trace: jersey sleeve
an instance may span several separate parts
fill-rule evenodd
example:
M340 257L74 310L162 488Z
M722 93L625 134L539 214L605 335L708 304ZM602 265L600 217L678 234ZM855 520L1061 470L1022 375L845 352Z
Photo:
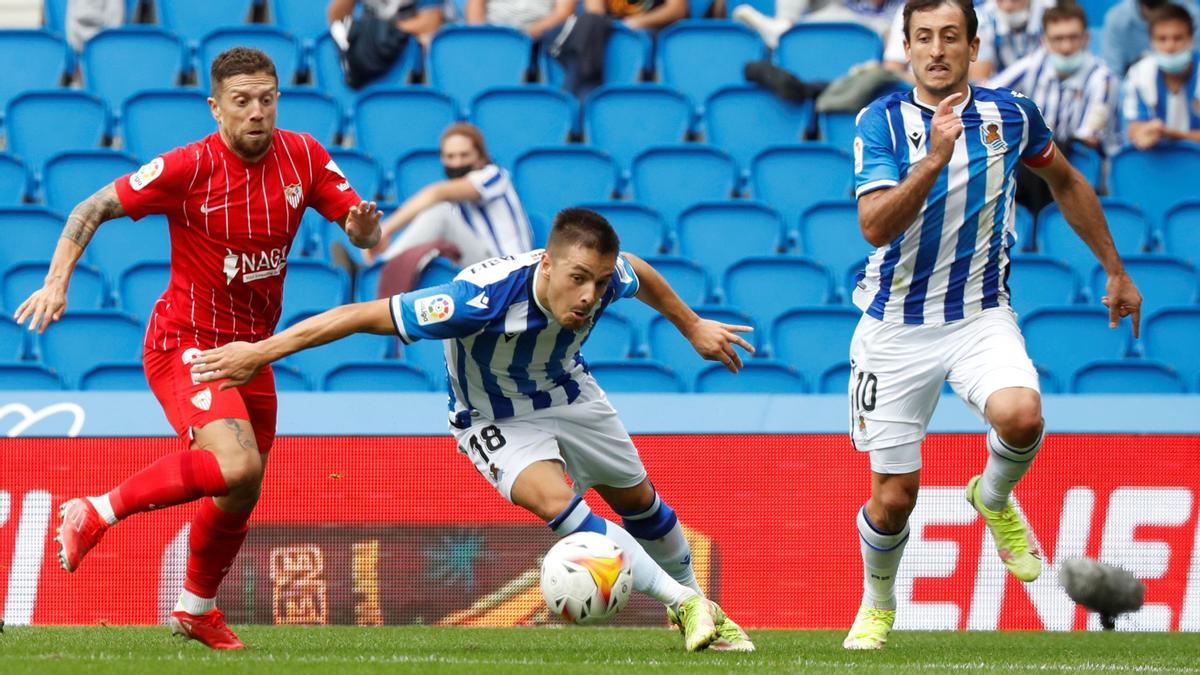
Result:
M147 215L168 213L180 207L186 198L189 183L196 172L197 155L186 147L180 147L158 156L132 173L117 178L113 184L124 211L132 220L138 220Z
M617 259L610 285L614 292L613 300L635 297L640 289L640 282L633 267L624 254L620 254Z
M464 337L477 333L498 316L504 305L502 298L490 298L487 288L462 280L456 280L447 284L421 289L392 296L390 300L390 310L395 330L403 343L408 344L423 339L446 339Z
M510 178L504 170L494 164L490 164L484 168L469 172L465 177L472 185L480 195L481 201L488 202L498 198L506 193L510 184Z
M1023 111L1027 126L1028 140L1021 154L1021 158L1024 164L1033 168L1039 168L1049 165L1054 158L1055 151L1053 141L1053 134L1046 123L1038 107L1032 100L1017 92L1011 92L1012 99Z
M312 161L313 174L309 192L308 204L329 221L335 221L346 215L350 208L361 202L361 198L351 185L342 171L323 146L309 135L305 134L304 141L309 145Z
M899 181L899 169L885 107L877 101L859 113L854 144L855 196L860 197L875 190L896 186Z

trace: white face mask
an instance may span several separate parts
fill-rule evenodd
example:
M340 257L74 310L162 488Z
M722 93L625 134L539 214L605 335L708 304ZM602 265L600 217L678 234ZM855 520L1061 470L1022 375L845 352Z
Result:
M1163 72L1174 75L1178 75L1187 72L1190 67L1192 60L1192 52L1189 48L1173 53L1166 53L1155 51L1153 53L1159 67Z
M1027 9L1010 12L999 11L1000 16L1009 27L1013 29L1021 29L1029 23L1030 13Z
M1050 65L1060 74L1066 76L1072 75L1080 69L1084 62L1086 53L1085 50L1080 50L1072 54L1064 56L1053 52L1048 52L1048 60Z

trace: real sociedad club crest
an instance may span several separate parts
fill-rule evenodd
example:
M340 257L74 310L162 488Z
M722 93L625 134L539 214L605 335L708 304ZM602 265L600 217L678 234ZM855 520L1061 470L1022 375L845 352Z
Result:
M980 127L980 132L982 143L994 153L1002 153L1006 151L1008 147L1001 134L999 124L995 122L987 122Z

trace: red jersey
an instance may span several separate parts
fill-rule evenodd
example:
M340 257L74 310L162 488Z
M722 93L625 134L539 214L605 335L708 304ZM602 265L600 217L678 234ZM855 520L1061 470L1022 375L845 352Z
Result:
M331 222L343 216L361 200L325 149L309 135L276 129L270 151L256 163L245 162L228 148L218 133L165 153L133 173L115 180L115 190L127 214L135 220L149 214L166 214L171 237L171 274L169 287L157 302L149 319L146 334L146 348L164 350L185 346L211 348L233 341L257 341L270 336L280 317L287 258L306 207L312 207Z

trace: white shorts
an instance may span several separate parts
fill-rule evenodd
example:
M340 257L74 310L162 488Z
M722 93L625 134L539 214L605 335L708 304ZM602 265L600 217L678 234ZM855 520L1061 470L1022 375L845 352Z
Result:
M572 481L574 491L581 495L595 485L625 488L636 486L646 478L646 471L631 439L605 394L589 375L581 384L582 392L574 403L556 406L503 420L478 419L467 429L450 428L456 438L459 452L470 458L481 475L511 502L511 490L518 475L535 461L556 460L563 464Z
M873 472L886 474L910 473L921 468L920 446L945 381L982 419L989 396L1004 388L1021 387L1039 391L1037 371L1029 358L1013 311L1008 306L986 309L965 319L945 324L913 325L885 322L863 315L851 340L851 377L849 383L851 438L858 451L870 451Z

